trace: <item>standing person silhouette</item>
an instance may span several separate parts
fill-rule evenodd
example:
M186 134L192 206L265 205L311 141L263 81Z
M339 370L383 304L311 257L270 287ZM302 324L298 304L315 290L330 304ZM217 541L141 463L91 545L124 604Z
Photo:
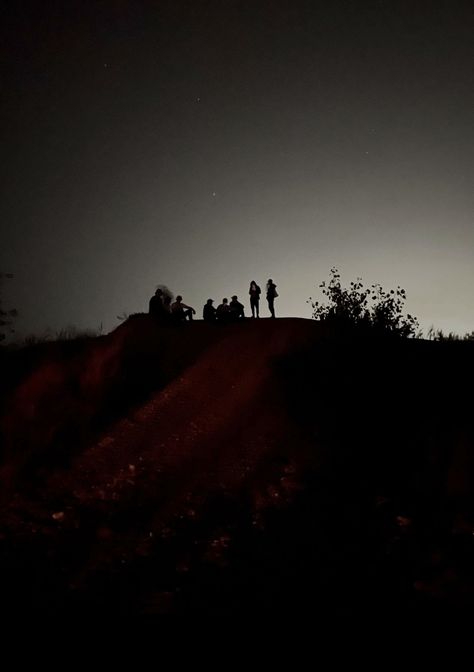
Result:
M267 281L266 292L266 296L270 312L272 318L275 318L274 300L278 295L276 289L276 285L271 278Z
M259 317L259 303L261 291L260 287L257 284L253 279L250 284L249 292L250 298L250 303L252 314L252 318L255 318L255 312L258 319Z

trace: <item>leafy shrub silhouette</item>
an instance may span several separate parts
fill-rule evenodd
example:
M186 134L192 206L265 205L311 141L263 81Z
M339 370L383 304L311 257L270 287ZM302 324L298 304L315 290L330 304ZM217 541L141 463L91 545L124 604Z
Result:
M402 337L414 337L420 327L417 320L413 315L403 313L406 296L405 290L399 286L394 290L385 291L380 284L374 284L369 288L365 288L360 277L347 288L341 284L341 277L337 268L333 267L330 271L330 278L329 282L324 281L319 285L329 302L323 303L315 301L310 297L308 301L312 308L312 317L324 321L336 322L342 325L363 327L382 332Z

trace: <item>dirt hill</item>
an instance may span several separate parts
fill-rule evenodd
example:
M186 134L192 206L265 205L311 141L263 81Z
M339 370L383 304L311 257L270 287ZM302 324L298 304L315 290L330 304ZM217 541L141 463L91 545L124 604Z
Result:
M334 332L314 321L294 319L258 320L223 327L199 322L171 328L161 327L144 315L131 318L108 336L91 340L74 349L48 348L5 394L3 418L3 504L0 522L5 604L42 611L91 610L150 614L215 609L228 611L296 607L317 603L337 609L370 601L394 609L421 609L448 602L458 608L471 604L474 586L466 561L474 551L472 544L472 427L469 392L474 353L471 345L389 341Z

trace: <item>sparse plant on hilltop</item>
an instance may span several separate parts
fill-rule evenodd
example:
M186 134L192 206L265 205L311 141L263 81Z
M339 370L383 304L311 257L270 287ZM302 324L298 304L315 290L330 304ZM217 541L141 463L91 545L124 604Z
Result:
M434 341L444 341L442 342L451 341L474 341L474 332L467 332L464 336L457 334L452 331L446 333L441 329L435 329L432 325L427 333L426 339Z
M410 314L404 315L404 307L406 299L406 291L399 286L394 290L384 290L380 284L374 284L369 288L364 287L361 278L357 278L355 282L351 282L349 289L341 284L341 277L337 268L333 267L330 271L331 276L329 282L324 281L319 285L323 294L328 298L328 303L321 303L310 298L308 302L312 308L312 317L316 319L335 322L352 326L364 326L381 332L388 333L403 337L414 337L419 327L417 319Z

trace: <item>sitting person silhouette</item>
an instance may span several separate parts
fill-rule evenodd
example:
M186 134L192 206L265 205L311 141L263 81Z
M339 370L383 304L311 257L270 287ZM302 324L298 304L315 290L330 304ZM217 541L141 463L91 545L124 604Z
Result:
M216 313L216 317L219 322L225 322L229 321L230 311L227 298L223 298L222 302L217 308Z
M238 301L238 297L235 295L233 295L229 307L230 318L233 322L244 318L244 306Z
M178 295L175 302L171 304L170 308L173 319L179 322L188 319L192 322L193 316L196 312L193 308L187 305L182 302L182 296Z
M164 316L163 293L162 289L158 288L155 293L150 299L149 304L149 314L158 319L162 319Z
M213 301L212 299L208 299L203 309L203 319L208 322L214 322L216 319L216 312L217 312L213 305Z
M165 314L165 315L169 320L171 317L171 309L172 297L168 295L165 295L163 299L163 310Z

